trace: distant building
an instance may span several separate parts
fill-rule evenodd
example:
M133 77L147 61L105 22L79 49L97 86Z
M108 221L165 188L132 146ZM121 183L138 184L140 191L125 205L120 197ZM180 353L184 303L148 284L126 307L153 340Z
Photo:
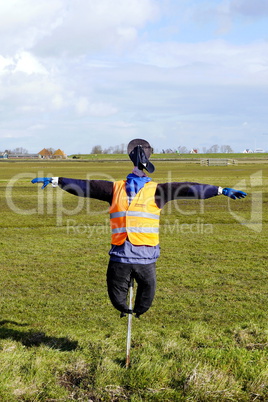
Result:
M18 153L14 152L16 153L10 153L8 156L8 158L13 159L34 159L39 157L39 155L37 154L22 153Z
M62 159L66 159L67 157L67 155L60 149L59 149L55 151L52 156L53 158Z
M47 159L51 158L52 154L52 152L45 148L44 148L37 154L39 154L39 158L46 159Z
M256 149L255 149L254 153L263 153L266 151L262 150L264 149L258 148Z
M6 152L2 152L1 154L0 152L0 159L7 159L8 158L8 154Z
M67 154L66 154L60 149L53 151L52 151L45 148L40 151L40 152L36 154L30 153L24 153L14 152L10 153L4 152L0 152L0 159L8 159L6 158L15 159L53 159L65 159L67 158Z
M53 152L52 151L45 148L38 153L39 154L39 158L46 159L52 159L50 158L57 159L66 159L67 157L67 155L60 149L57 150Z
M198 153L198 149L193 149L189 152L192 154L197 154Z
M254 152L250 149L246 149L242 152L245 153L252 153Z

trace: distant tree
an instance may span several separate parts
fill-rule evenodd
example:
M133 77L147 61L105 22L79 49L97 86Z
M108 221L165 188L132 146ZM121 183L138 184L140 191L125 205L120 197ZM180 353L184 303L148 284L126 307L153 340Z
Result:
M22 147L19 147L15 148L12 152L12 153L19 154L28 154L28 150Z
M189 153L189 149L188 151L187 147L183 146L179 146L178 149L179 153L184 154Z
M113 147L110 146L110 147L103 149L102 153L105 154L111 154L113 151Z
M106 148L102 149L103 148L99 145L94 146L91 151L91 154L126 154L127 152L127 147L126 145L122 143L121 145L110 146ZM153 147L152 149L152 154L153 152Z
M127 152L127 146L126 145L122 143L120 146L120 153L123 154Z
M102 154L103 152L102 153L102 149L101 145L96 145L95 147L94 145L91 151L91 154Z
M207 153L218 153L219 147L220 146L216 144L212 146L207 150Z
M113 154L117 154L120 153L119 150L119 146L115 146L114 148L113 146L113 151L112 152Z
M163 154L167 153L168 154L176 152L174 151L170 148L167 149L162 149L162 153L165 153Z
M233 153L233 151L230 145L222 145L220 148L221 153Z
M122 154L126 153L126 146L123 144L122 143L119 147L119 145L115 146L113 150L113 154Z
M126 152L126 148L127 148L125 144L120 144L122 145L117 145L114 147L113 148L113 154L125 154Z
M49 147L51 148L47 148L47 149L50 153L52 156L54 154L55 150L56 149Z

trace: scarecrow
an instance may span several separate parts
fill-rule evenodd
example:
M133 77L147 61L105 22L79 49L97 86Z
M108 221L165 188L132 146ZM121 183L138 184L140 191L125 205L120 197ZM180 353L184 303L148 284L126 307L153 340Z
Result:
M177 182L157 183L147 176L146 171L150 174L156 169L149 159L153 149L148 142L142 139L134 139L128 144L127 151L134 166L132 172L123 180L113 182L104 180L81 180L61 177L41 178L34 178L31 183L43 183L42 189L46 187L49 183L77 196L89 197L108 202L110 207L111 245L109 253L110 257L107 272L107 287L110 300L114 307L121 313L121 317L134 313L138 317L146 312L151 306L154 298L156 287L156 262L160 254L159 239L159 227L160 213L165 204L169 201L177 199L207 199L215 196L222 195L235 199L244 198L247 194L243 191L211 185L192 182ZM127 304L127 299L130 283L134 279L137 283L137 289L133 311Z

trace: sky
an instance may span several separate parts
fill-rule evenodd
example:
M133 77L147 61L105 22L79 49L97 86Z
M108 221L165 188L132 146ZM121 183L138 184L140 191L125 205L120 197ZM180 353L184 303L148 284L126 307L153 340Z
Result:
M146 138L158 153L167 148L176 149L183 146L189 149L196 148L201 152L215 145L229 145L237 153L247 148L268 150L268 2L263 0L49 0L0 0L0 151L21 147L34 154L45 148L61 149L68 154L81 153L90 153L94 146L99 145L104 149L124 144L135 138Z

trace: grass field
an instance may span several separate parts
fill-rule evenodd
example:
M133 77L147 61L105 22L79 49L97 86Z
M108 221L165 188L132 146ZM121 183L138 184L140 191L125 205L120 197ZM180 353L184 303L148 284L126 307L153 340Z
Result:
M183 161L187 160L192 161L197 161L197 163L200 159L217 158L223 158L240 160L249 161L264 161L268 161L268 153L232 153L224 154L220 153L204 154L200 153L196 154L192 154L166 153L165 154L161 153L162 154L152 154L150 159L159 161L168 159L169 160ZM74 155L69 156L70 159L74 158L78 160L100 161L102 160L106 161L111 160L128 160L127 154L78 154Z
M1 280L0 303L0 401L205 401L268 401L268 325L267 314L268 292L267 250L268 220L267 203L268 175L266 162L244 163L242 159L237 165L218 167L172 162L157 162L153 179L158 182L175 181L193 181L237 188L248 191L248 198L234 201L222 196L203 201L183 200L167 204L161 214L161 255L157 265L157 292L152 308L138 320L133 318L131 361L131 368L125 369L125 354L127 319L119 319L119 314L111 305L106 292L106 271L110 238L107 205L100 201L78 198L50 186L43 190L29 181L36 176L60 176L85 179L95 178L113 180L124 178L129 173L130 163L67 161L0 161L0 193L1 217L0 260Z

